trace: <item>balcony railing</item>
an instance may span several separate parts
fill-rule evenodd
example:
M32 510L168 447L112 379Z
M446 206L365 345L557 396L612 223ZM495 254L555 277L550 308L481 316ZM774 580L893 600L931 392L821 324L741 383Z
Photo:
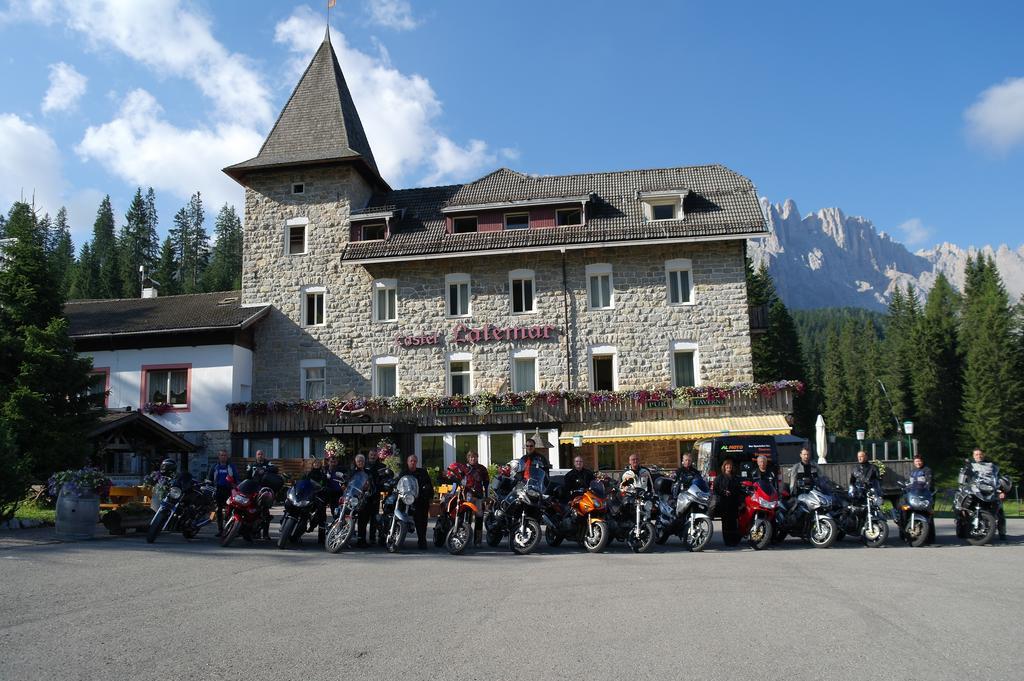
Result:
M691 418L718 418L732 416L749 416L792 413L795 387L784 387L766 394L740 390L710 398L690 398L644 402L622 399L611 401L586 400L580 401L536 399L532 404L515 407L492 405L485 408L441 406L392 409L368 406L360 417L364 420L421 427L488 425L492 426L534 424L607 422ZM230 416L230 430L234 433L311 432L323 431L327 425L341 422L354 417L339 417L335 411L310 407L308 403L244 406L232 405Z

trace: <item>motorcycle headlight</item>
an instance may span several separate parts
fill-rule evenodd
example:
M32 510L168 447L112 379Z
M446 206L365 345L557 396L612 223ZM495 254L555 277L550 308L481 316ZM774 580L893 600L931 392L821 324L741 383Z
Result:
M302 508L307 506L311 503L311 499L304 499L306 500L302 500L296 501L294 502L296 506Z
M238 504L242 505L246 505L250 502L248 496L241 494L237 494L233 496L233 501Z
M182 492L181 488L177 487L171 487L167 494L169 498L176 500L181 498Z
M410 492L406 492L402 497L402 500L405 505L410 506L414 503L415 499L415 495Z
M762 499L758 499L759 505L763 508L767 509L771 509L775 508L779 503L776 501Z

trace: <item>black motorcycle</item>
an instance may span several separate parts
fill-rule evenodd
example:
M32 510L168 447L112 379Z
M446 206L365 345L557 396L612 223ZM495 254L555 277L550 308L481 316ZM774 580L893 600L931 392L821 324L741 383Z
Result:
M393 553L398 552L404 544L407 534L415 528L413 513L413 507L419 494L419 483L414 474L403 474L397 480L390 478L383 482L384 499L378 523L378 536L388 552Z
M216 509L215 488L211 483L205 482L199 485L189 474L179 474L167 490L156 513L151 520L147 533L147 543L153 543L162 531L181 531L185 539L193 539L200 529L212 521L212 514Z
M957 538L967 539L968 543L976 546L991 543L997 530L999 513L1001 509L1001 501L999 497L999 488L1000 482L995 476L975 474L968 463L961 471L958 479L959 487L954 496L953 505Z
M510 495L515 486L515 481L511 474L509 465L501 467L496 475L492 478L488 493L487 504L489 508L484 517L485 539L489 547L495 547L499 545L507 532L506 524L496 522L494 512L500 503Z
M617 540L626 542L634 553L645 553L650 551L655 540L658 511L656 495L650 490L643 487L627 486L625 490L621 489L609 496L607 520L611 536Z
M919 547L934 541L934 522L933 518L934 504L934 494L928 487L921 485L904 485L903 493L897 505L897 521L899 529L900 538L912 547Z
M889 526L881 510L883 499L877 486L858 483L851 485L845 498L833 507L838 511L832 515L838 526L840 536L851 535L861 537L866 546L873 548L881 546L887 541L889 534ZM841 497L836 495L837 500Z
M318 544L324 544L326 532L326 518L323 486L310 479L302 479L292 486L286 496L277 548L284 549L291 543L299 543L306 532L318 529Z
M369 500L371 488L369 475L363 470L356 472L348 479L339 505L334 511L334 520L328 529L325 539L325 550L331 553L338 553L347 546L355 531L356 524L360 510Z
M546 492L547 472L543 467L535 465L523 472L522 478L516 482L509 493L497 501L485 517L485 525L488 543L493 546L500 542L506 532L509 536L510 549L517 554L524 555L533 551L539 543L541 536L541 525Z

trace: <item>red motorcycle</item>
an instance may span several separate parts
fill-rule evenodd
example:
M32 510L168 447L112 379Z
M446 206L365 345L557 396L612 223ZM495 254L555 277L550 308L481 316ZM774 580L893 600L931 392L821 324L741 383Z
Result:
M248 541L252 541L254 532L259 535L265 525L270 526L270 510L274 502L275 494L273 489L253 479L247 479L233 488L231 495L227 501L228 519L220 545L226 548L240 534Z
M779 495L774 485L767 481L747 481L743 483L746 494L745 502L740 508L738 518L738 528L740 535L746 537L752 548L760 550L766 547L771 541L775 516L779 501Z

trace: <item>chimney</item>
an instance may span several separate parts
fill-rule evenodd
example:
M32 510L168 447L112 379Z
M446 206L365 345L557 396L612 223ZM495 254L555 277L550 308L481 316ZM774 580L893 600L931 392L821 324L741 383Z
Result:
M158 298L159 283L147 276L142 279L142 287L141 298L145 299L148 298Z

